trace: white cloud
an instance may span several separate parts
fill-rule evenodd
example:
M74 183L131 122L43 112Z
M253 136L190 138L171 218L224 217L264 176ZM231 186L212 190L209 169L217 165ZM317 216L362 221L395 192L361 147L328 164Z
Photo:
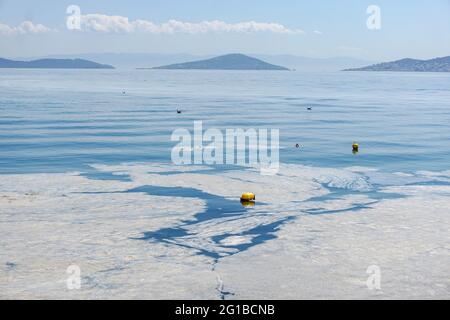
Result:
M303 31L298 29L291 29L279 23L271 23L250 21L234 23L229 23L218 20L195 22L185 22L176 20L172 20L159 24L146 20L129 20L129 18L121 16L112 16L101 14L87 14L80 17L82 31L88 31L106 33L139 33L162 34L174 34L178 33L191 34L220 33L247 33L266 32L278 34L303 34ZM17 26L11 26L0 23L0 35L12 36L13 35L40 34L52 31L53 30L41 24L36 24L30 21L25 21Z
M297 30L290 29L279 23L265 23L252 21L235 23L227 23L219 20L196 22L186 22L174 20L170 20L164 23L160 24L145 20L136 20L130 21L127 17L119 16L111 16L100 14L88 14L81 16L81 26L82 30L109 33L129 33L138 32L158 34L168 34L181 33L194 34L228 32L244 33L263 32L268 32L280 34L300 34L305 33L301 30Z
M15 35L20 34L18 35L31 34L39 34L49 32L52 30L41 24L34 24L33 22L29 21L24 21L18 26L8 26L10 25L0 23L0 35Z
M320 32L322 31L317 30L313 31L315 33L313 34L321 35L324 33Z

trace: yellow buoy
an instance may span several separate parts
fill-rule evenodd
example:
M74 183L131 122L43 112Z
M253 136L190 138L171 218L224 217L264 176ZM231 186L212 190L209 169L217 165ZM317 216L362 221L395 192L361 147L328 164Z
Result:
M354 153L359 151L359 144L355 142L352 144L352 149Z
M240 199L242 202L247 201L254 201L255 199L255 195L253 193L249 193L250 192L246 193L243 193Z

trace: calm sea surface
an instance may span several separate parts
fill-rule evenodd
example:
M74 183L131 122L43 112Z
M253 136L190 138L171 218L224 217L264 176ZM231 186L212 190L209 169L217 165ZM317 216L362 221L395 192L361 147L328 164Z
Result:
M450 152L450 74L422 73L332 73L212 71L118 70L14 70L2 69L0 73L0 174L42 172L91 171L90 164L115 164L125 162L170 162L171 149L176 143L170 140L173 129L186 128L192 131L194 120L202 120L205 128L272 128L280 130L280 158L282 163L293 163L324 167L368 166L385 171L413 172L420 170L449 170ZM353 140L360 143L360 153L354 156L350 150ZM300 150L293 147L297 142L301 145ZM175 113L177 108L183 110L182 114Z

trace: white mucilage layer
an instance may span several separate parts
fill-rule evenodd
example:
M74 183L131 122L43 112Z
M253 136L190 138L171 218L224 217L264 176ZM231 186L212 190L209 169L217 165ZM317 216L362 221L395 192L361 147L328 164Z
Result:
M222 297L217 287L234 294L225 298L249 299L352 298L450 298L450 212L449 172L421 172L414 175L397 173L388 175L366 168L330 169L291 165L282 166L278 175L267 177L252 169L217 172L205 167L175 167L161 164L124 164L119 166L96 165L97 170L130 177L130 181L89 179L77 173L1 175L0 183L0 298L36 298L81 299L86 298L213 299ZM235 219L226 215L196 222L195 217L207 208L205 198L152 195L142 192L125 192L143 186L190 188L238 202L241 193L249 191L256 194L257 205ZM237 246L251 244L255 235L245 233L256 227L279 221L288 217L294 217L277 228L275 238L241 251ZM187 235L170 243L140 240L144 233L182 226ZM68 291L66 268L75 264L81 268L81 289ZM381 269L381 290L368 290L366 268L375 264ZM379 188L376 192L400 196L377 201L370 197L374 185L385 181L399 182ZM222 257L218 261L198 253L202 250L215 253ZM334 188L344 191L338 197L327 197ZM444 182L436 185L408 184L421 182ZM211 240L218 236L224 236L218 241ZM308 214L317 212L337 214Z

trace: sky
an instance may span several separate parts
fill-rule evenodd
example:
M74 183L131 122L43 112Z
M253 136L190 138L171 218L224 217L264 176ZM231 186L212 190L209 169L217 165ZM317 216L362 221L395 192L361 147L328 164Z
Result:
M61 54L102 53L185 53L201 55L223 54L233 52L260 54L288 54L318 58L335 57L351 57L370 60L391 60L407 57L424 59L450 55L450 0L324 0L320 1L304 0L190 0L130 0L126 1L108 0L44 0L36 1L14 0L0 0L0 57L34 57ZM80 10L79 15L74 11L67 12L69 5L76 5ZM374 6L380 11L373 11Z

